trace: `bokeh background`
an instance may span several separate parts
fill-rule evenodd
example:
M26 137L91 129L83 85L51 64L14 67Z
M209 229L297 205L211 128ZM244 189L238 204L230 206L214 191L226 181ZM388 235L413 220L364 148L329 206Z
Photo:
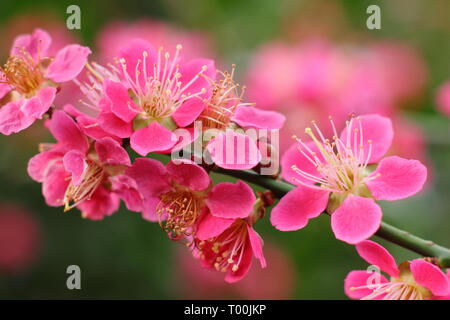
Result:
M248 100L256 102L260 107L279 110L288 116L287 128L282 133L282 149L291 142L283 137L303 132L303 125L313 119L320 120L330 113L342 118L351 111L381 113L393 117L397 136L392 151L407 157L418 158L429 166L430 177L425 190L419 195L402 201L382 204L386 221L443 245L450 247L450 159L449 118L436 106L437 89L450 78L450 2L446 0L360 0L331 1L327 0L198 0L50 1L3 0L0 12L0 58L4 62L14 36L37 27L47 28L57 43L81 42L92 47L99 62L113 56L115 48L134 35L168 46L182 42L188 55L214 57L224 69L236 64L238 81L248 87ZM26 175L27 160L36 153L38 143L52 140L38 123L30 129L10 137L0 136L0 298L52 298L73 299L110 298L117 299L247 298L344 299L343 282L348 271L367 267L352 247L334 239L327 216L312 220L308 227L298 232L283 233L272 228L267 218L255 226L266 242L269 267L265 272L254 268L246 279L236 285L225 284L219 275L201 269L179 244L170 242L159 227L124 209L103 221L83 220L76 210L64 214L61 208L46 207L39 186ZM81 31L65 29L66 9L72 3L81 7ZM376 3L381 7L382 30L368 30L366 7ZM66 268L73 264L79 265L82 272L82 290L68 290ZM382 241L399 261L414 258L415 254Z

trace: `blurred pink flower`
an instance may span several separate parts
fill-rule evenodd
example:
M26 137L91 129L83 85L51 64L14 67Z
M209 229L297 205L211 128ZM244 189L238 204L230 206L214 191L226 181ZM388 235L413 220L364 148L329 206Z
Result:
M345 280L345 291L348 296L353 299L374 300L424 300L447 299L450 294L450 281L448 275L441 271L439 267L423 259L416 259L405 262L397 266L394 257L384 248L378 244L372 241L367 240L355 245L359 255L370 264L378 268L390 276L390 281L375 271L353 271L348 274Z
M282 157L282 175L284 179L298 186L279 201L271 213L271 222L278 229L284 231L298 230L306 226L309 219L316 217L325 210L331 214L331 226L337 239L353 244L357 243L370 237L377 231L381 222L382 210L373 200L397 200L409 197L420 191L426 180L428 170L418 161L392 156L382 159L389 148L393 138L393 131L390 119L377 115L364 115L349 120L341 134L337 133L332 119L330 119L333 130L333 140L326 139L316 124L312 124L315 131L307 127L305 131L312 141L306 143L298 138L298 145L293 145ZM375 170L370 167L374 164L378 164Z
M24 209L15 205L7 203L0 203L0 272L14 273L22 271L29 268L36 259L40 251L41 239L41 234L39 226L36 220L31 213Z
M96 40L99 58L100 63L112 61L118 56L122 45L132 39L139 38L150 42L158 48L162 46L173 55L176 52L170 52L179 44L183 44L183 59L188 60L199 57L211 57L213 54L207 34L196 31L181 31L170 25L162 22L150 20L142 20L131 23L125 22L113 22L107 25L99 33Z
M55 56L46 67L46 63L50 58L47 53L52 41L48 33L40 29L35 29L32 34L21 35L16 38L11 49L10 55L4 67L0 69L0 97L2 104L0 111L0 133L7 135L21 131L32 125L36 119L41 119L53 103L57 92L57 84L73 80L82 70L87 60L87 56L91 53L89 48L74 44L66 46L57 52Z
M234 299L238 298L247 299L287 299L291 298L294 290L297 277L293 263L281 248L271 243L265 245L265 255L270 263L263 269L256 265L252 265L246 277L239 282L231 284L223 281L223 275L201 267L184 248L176 249L176 262L175 277L176 289L183 299ZM271 281L267 281L270 277Z
M436 96L436 103L439 111L443 114L449 117L450 117L450 82L447 82L442 85L438 90Z

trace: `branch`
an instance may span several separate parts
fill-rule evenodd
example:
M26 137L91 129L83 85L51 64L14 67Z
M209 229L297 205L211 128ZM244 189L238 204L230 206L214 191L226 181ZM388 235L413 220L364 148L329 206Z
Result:
M432 241L426 240L411 234L411 233L394 227L382 221L380 228L375 235L426 257L434 257L438 259L438 264L443 268L450 267L450 249L444 247L436 244ZM268 176L263 176L247 170L227 170L220 168L213 170L217 173L230 176L235 177L271 190L279 199L294 188L294 186L285 182L276 180Z

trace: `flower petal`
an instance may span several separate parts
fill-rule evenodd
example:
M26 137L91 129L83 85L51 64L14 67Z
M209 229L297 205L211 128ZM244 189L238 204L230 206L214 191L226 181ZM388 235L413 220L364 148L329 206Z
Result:
M33 119L41 119L42 117L48 110L53 103L55 98L56 92L56 88L50 87L40 89L36 96L30 99L28 99L22 108L22 111L26 117L29 117Z
M0 134L8 135L19 132L27 128L33 124L35 120L34 118L25 116L21 109L26 102L25 100L16 100L8 103L0 108Z
M246 218L252 211L256 198L251 188L247 184L240 180L238 180L235 184L228 182L219 183L211 190L206 201L207 206L210 210L211 214L217 217L232 219L241 218Z
M450 283L449 279L446 274L442 272L440 268L430 263L420 259L416 259L411 261L410 268L416 282L420 285L430 290L434 295L439 296L444 296L450 294Z
M77 150L83 153L87 151L89 147L87 138L72 118L62 111L57 110L53 113L49 128L49 129L59 144L68 150Z
M393 277L398 277L399 271L396 263L394 258L385 248L378 244L370 240L366 240L361 242L356 245L356 249L361 257L370 264L377 266L380 270L385 272Z
M76 206L82 212L82 216L91 220L101 220L105 217L111 215L119 209L120 204L120 200L117 195L100 186L93 194L90 199L88 199Z
M426 181L427 175L427 169L422 163L417 160L409 160L394 156L393 156L382 159L376 170L369 176L375 178L365 182L374 197L378 200L397 200L409 197L420 191Z
M283 231L289 231L298 230L306 226L309 219L319 216L326 208L329 198L329 192L310 188L303 186L299 186L287 193L272 210L270 220L273 226L277 229Z
M100 139L95 142L95 149L98 155L101 162L108 165L119 165L130 166L131 164L130 158L128 154L124 148L115 140L109 137L105 137Z
M167 170L172 177L180 184L187 187L192 190L200 191L201 190L205 190L211 184L211 180L208 174L204 169L193 162L185 159L175 161L171 161L166 165Z
M46 177L49 170L52 166L57 164L58 162L62 160L62 154L58 152L47 151L49 152L43 152L36 155L31 158L28 163L27 171L30 177L34 180L38 182L43 182Z
M141 194L138 190L138 187L136 181L127 175L122 174L114 176L109 179L112 185L112 189L124 202L128 210L136 212L139 212L143 210L143 198Z
M145 156L151 152L157 152L167 150L172 148L178 141L176 135L171 131L167 129L157 122L153 121L148 127L140 129L134 132L130 140L131 147L140 155Z
M91 51L88 47L84 47L76 44L72 44L67 46L62 49L56 54L55 58L47 68L47 77L55 82L59 83L69 81L75 78L82 71L84 67L87 62L87 58Z
M64 198L65 193L71 179L67 179L71 175L65 171L63 166L54 166L46 176L42 184L42 192L46 202L50 206L60 206L63 204Z
M237 170L250 169L256 166L261 160L262 156L254 140L249 136L229 130L224 133L221 133L211 140L207 146L207 148L215 164L216 164L220 167L227 169L235 169Z
M125 174L129 176L135 180L140 192L145 198L156 197L162 193L166 192L171 188L167 181L167 171L163 164L157 160L146 158L137 158L131 167L126 169Z
M360 270L356 271L351 271L345 279L344 288L346 295L352 299L360 299L365 297L371 294L374 290L366 288L360 288L373 284L374 280L380 283L385 283L389 281L382 275L372 271ZM381 299L386 293L381 293L381 294L373 298L377 299ZM355 289L359 288L361 289Z
M242 279L248 273L252 263L253 254L253 250L248 240L245 246L244 251L241 260L239 264L239 267L234 273L230 267L225 277L225 281L229 283L234 283Z
M77 150L71 150L64 155L63 159L63 163L66 171L72 173L71 183L76 186L77 186L82 182L83 174L87 166L85 154Z
M13 45L11 49L10 54L16 56L23 56L23 50L29 53L34 60L45 57L47 56L48 50L51 44L52 40L49 34L45 31L41 29L37 28L31 34L21 35L15 38Z
M376 163L386 154L392 143L394 133L391 120L389 118L374 114L357 117L353 121L350 135L348 138L348 128L346 127L341 134L341 138L344 143L347 143L347 137L350 145L356 150L360 149L360 144L359 144L361 132L364 145L364 155L362 158L364 163L369 155L369 139L371 142L371 148L370 157L368 163ZM354 134L354 129L358 129L359 130ZM358 119L361 121L361 130ZM357 138L353 139L355 134Z
M267 264L263 253L263 241L259 234L254 230L251 226L247 225L247 229L249 238L253 252L255 258L259 260L262 268L266 268Z
M105 93L110 100L111 104L110 108L113 113L122 120L126 122L131 122L135 117L137 113L138 108L130 97L128 93L128 89L122 84L114 81L106 80L104 86Z
M280 113L273 111L268 111L259 109L255 107L249 106L238 106L232 119L235 122L240 126L244 128L271 129L278 130L282 128L286 119L286 117Z
M379 228L381 223L382 213L381 208L375 203L373 199L357 196L350 194L344 201L337 210L331 214L331 225L336 238L351 244L355 244L367 239L373 235Z
M233 219L227 219L213 216L208 212L206 212L199 221L196 232L196 238L200 240L207 240L218 236L231 226L235 220Z
M317 177L321 177L316 167L305 155L301 153L302 151L309 156L309 153L306 148L297 143L295 143L283 154L281 162L281 167L282 169L281 174L284 179L288 182L297 185L299 185L298 179L303 183L314 184L314 181L303 177L296 172L292 168L293 166L311 175ZM306 147L311 151L316 153L317 157L321 154L314 142L309 142L305 143Z

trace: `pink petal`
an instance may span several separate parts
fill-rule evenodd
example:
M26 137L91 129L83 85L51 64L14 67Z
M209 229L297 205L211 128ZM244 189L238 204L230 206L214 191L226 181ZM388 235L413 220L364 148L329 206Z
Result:
M278 130L282 128L286 119L285 116L280 113L273 111L268 111L249 106L238 106L232 119L236 123L243 128L271 129Z
M375 114L359 116L353 120L352 131L350 141L351 146L355 149L359 149L359 137L360 131L357 135L357 145L354 145L354 129L359 129L359 121L356 119L360 118L362 126L362 134L364 146L364 154L363 161L365 161L368 156L369 150L369 139L371 142L372 148L368 163L376 163L384 156L391 146L393 138L393 129L391 119ZM348 129L346 127L341 134L341 138L344 143L346 143Z
M141 194L146 198L157 197L161 194L166 192L170 190L170 186L167 181L167 173L166 169L162 163L156 160L147 158L137 158L131 167L126 169L125 174L129 176L135 180Z
M124 202L128 210L138 212L143 210L143 198L141 194L138 190L138 187L136 181L127 175L122 174L114 176L109 179L112 185L112 189Z
M18 36L14 41L10 54L16 56L23 56L23 49L30 54L34 60L41 58L47 57L48 51L52 41L50 35L45 31L41 29L37 28L33 32L32 34L22 35Z
M16 100L8 103L0 108L0 134L8 135L19 132L27 128L33 124L35 120L34 118L25 116L21 110L23 106L26 102L26 100Z
M76 186L80 184L83 178L83 174L87 166L85 154L80 152L77 150L71 150L64 155L63 159L63 163L66 171L72 173L71 183Z
M449 279L446 274L443 273L440 268L430 263L420 259L416 259L411 261L410 268L416 282L420 285L430 290L434 295L439 296L445 296L450 294L450 283Z
M370 264L377 266L380 270L385 272L393 277L398 277L399 270L395 261L393 257L385 248L378 244L374 242L369 240L365 240L357 244L356 247L359 255L366 261Z
M153 121L148 127L140 129L134 132L130 140L131 147L140 155L145 156L151 152L157 152L167 150L172 148L176 144L178 140L175 134L171 131L167 129L157 122Z
M119 209L120 201L117 195L107 190L101 186L93 194L90 199L84 201L76 207L82 212L83 217L93 220L101 220L105 217L111 215Z
M40 89L36 96L26 101L26 102L22 108L24 115L33 119L41 119L44 114L46 113L54 101L57 89L52 87L48 87L46 88Z
M147 197L149 198L144 198L143 203L143 207L142 218L151 222L156 222L165 220L165 217L161 217L157 212L156 210L160 200L158 197Z
M100 139L95 142L95 149L98 155L101 162L108 165L119 165L130 166L131 164L130 158L128 154L124 148L115 140L109 137L104 138Z
M77 150L83 153L87 152L89 147L87 138L80 129L73 119L64 112L59 110L57 110L53 113L49 128L49 129L57 141L61 145L68 150Z
M98 119L94 119L87 116L82 115L78 115L77 117L76 115L76 121L83 132L84 134L93 139L96 140L106 137L110 137L116 140L120 141L122 140L115 135L111 133L106 132L98 123ZM131 129L129 134L131 135Z
M82 71L84 67L87 62L87 58L91 52L89 48L74 44L66 46L57 53L55 58L52 62L47 69L47 77L55 82L59 83L69 81L75 78Z
M144 56L144 52L147 52L147 56L145 60L145 68L148 75L152 75L154 65L157 61L157 54L153 46L148 42L142 39L132 39L123 47L119 50L119 58L124 58L126 66L126 70L130 77L134 80L136 77L136 71L139 71L140 74L139 79L139 83L142 89L145 86L144 81L144 74L143 69L144 62L143 60ZM139 66L137 69L136 67L139 62Z
M310 156L308 151L298 143L295 143L283 154L281 162L281 167L282 169L281 174L284 179L288 182L297 185L299 185L298 179L303 183L314 184L314 181L305 178L301 176L292 169L293 166L295 166L299 169L307 173L316 177L321 177L315 165L302 154L301 151ZM311 151L316 153L318 157L320 153L315 143L314 142L310 142L305 144Z
M380 226L382 214L381 208L375 203L373 199L357 196L350 194L337 210L331 214L331 225L336 238L351 244L355 244L367 239L373 235L377 231Z
M230 267L225 277L225 281L229 283L234 283L240 280L245 277L247 273L248 273L252 263L253 253L252 247L251 247L250 243L246 243L243 255L237 271L235 272L232 271L232 267L231 269Z
M397 200L409 197L420 191L426 181L427 175L427 169L422 163L417 160L409 160L394 156L393 156L382 159L377 168L370 176L375 178L365 183L376 200Z
M27 171L30 177L34 180L38 182L43 182L47 175L51 167L58 164L58 162L62 160L62 154L58 152L48 151L50 152L43 152L36 155L29 160L28 164Z
M97 118L98 123L102 130L116 136L120 138L127 138L132 135L133 131L132 122L128 123L119 118L115 114L110 111L105 110L101 112Z
M137 113L138 108L130 97L128 93L128 89L122 84L114 81L106 80L104 85L105 89L104 89L107 96L110 100L111 104L110 108L113 113L122 120L126 122L131 122L135 117Z
M235 184L228 182L219 183L210 191L206 203L212 215L218 217L231 219L242 218L246 218L252 211L256 198L251 188L247 184L240 180L238 180Z
M354 289L351 288L357 288L362 287L373 284L374 284L372 279L375 277L380 279L380 283L385 283L389 281L382 275L380 273L379 275L369 271L357 270L358 271L353 271L349 273L345 279L344 289L347 296L353 299L360 299L365 297L371 294L374 290L366 288ZM386 294L382 293L377 298L379 299Z
M273 226L277 229L283 231L289 231L298 230L306 226L309 219L317 217L325 210L328 203L329 196L329 192L310 188L303 186L299 186L285 195L272 210L270 220Z
M172 177L181 185L185 186L190 189L198 191L207 189L211 183L211 180L208 174L204 169L193 162L189 160L179 160L175 161L171 161L166 165L167 170Z
M231 226L235 220L233 219L227 219L214 216L207 212L201 219L198 224L196 233L196 237L200 240L207 240L218 236Z
M50 206L60 206L63 204L64 198L65 193L70 181L70 175L65 171L63 166L55 166L49 173L46 177L42 184L42 192L46 202Z
M206 70L203 74L205 76L200 77L189 86L187 91L193 94L200 92L203 89L205 89L205 93L196 98L189 99L185 102L173 113L172 117L173 119L179 127L184 127L189 125L197 119L205 107L205 103L203 102L203 98L208 98L211 94L210 86L208 82L207 78L214 79L215 73L215 66L213 60L201 59L197 59L181 66L180 72L182 76L180 80L184 85L191 81L201 70L203 66L206 66Z
M267 265L263 252L263 241L259 234L250 226L248 224L247 227L249 238L253 252L255 258L259 260L262 268L265 268Z
M215 164L225 169L234 169L239 170L250 169L256 166L261 160L262 156L254 140L249 136L229 130L225 133L221 133L211 140L207 146L207 149L211 155L211 157Z
M184 86L191 82L191 83L186 91L192 94L199 93L202 89L207 89L206 96L211 94L210 89L210 84L208 79L215 79L216 70L214 61L209 59L195 59L181 65L180 70L181 75L180 80L183 86ZM203 67L206 67L206 69L203 73L204 76L197 77L192 83L191 81L201 72Z

